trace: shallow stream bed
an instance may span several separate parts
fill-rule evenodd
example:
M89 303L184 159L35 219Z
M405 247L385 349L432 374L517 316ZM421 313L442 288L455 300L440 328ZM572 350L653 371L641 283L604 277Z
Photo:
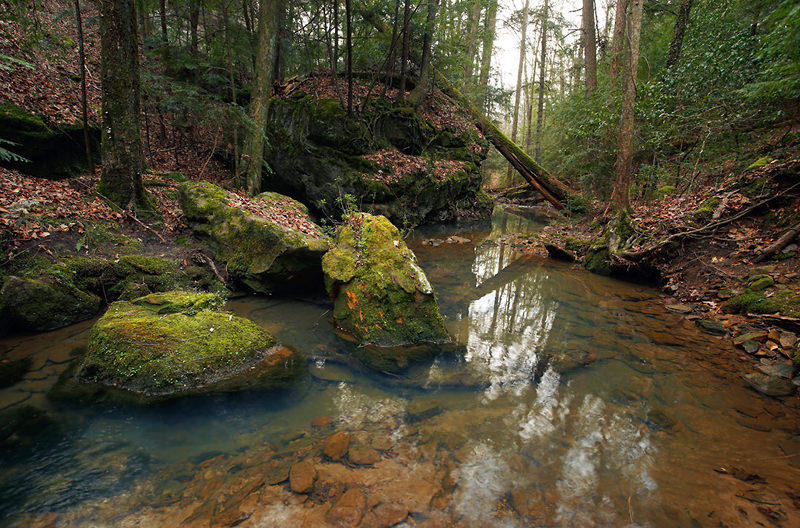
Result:
M26 404L49 412L57 420L31 442L0 454L0 516L13 526L380 526L549 527L800 526L800 415L796 398L784 402L753 393L739 377L749 365L727 340L702 333L692 322L665 310L658 291L596 276L567 264L513 252L503 241L503 233L536 230L538 223L502 214L490 224L434 227L415 234L409 242L434 287L450 332L464 354L440 358L395 376L370 372L353 359L354 344L334 334L329 322L330 302L253 296L229 302L231 311L255 320L282 341L297 346L309 359L310 376L287 393L244 393L182 400L154 407L100 406L48 401L46 393L70 360L70 351L85 344L91 321L46 334L0 340L0 349L10 358L34 355L33 369L21 383L0 391L0 407L10 409ZM316 477L310 494L292 493L287 477L300 460L310 460ZM341 431L349 432L349 453L336 461L323 454L326 439ZM436 246L421 242L431 238L444 241Z

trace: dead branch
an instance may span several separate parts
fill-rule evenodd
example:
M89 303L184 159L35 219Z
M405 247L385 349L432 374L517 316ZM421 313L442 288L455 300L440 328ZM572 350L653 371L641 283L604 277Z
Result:
M757 263L765 260L780 251L789 244L792 240L800 234L800 223L798 223L792 227L773 244L762 250L758 251L758 255L753 262Z

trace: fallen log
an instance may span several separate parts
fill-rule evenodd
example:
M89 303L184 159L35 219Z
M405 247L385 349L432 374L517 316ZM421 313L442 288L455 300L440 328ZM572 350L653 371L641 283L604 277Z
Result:
M582 203L582 198L542 167L504 134L487 118L440 72L436 70L436 80L443 92L450 97L460 106L469 112L477 127L495 147L523 177L529 184L535 188L552 204L558 209L573 208Z
M765 260L780 251L790 243L795 238L800 234L800 222L792 227L774 243L766 248L760 251L754 261L756 263L761 262Z

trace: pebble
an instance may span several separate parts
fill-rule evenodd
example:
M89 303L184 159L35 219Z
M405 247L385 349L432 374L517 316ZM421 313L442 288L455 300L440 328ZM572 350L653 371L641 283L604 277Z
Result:
M758 369L769 376L777 377L787 379L791 379L794 369L792 363L779 363L775 364L762 364L757 366Z
M345 431L340 431L329 437L325 442L323 449L323 453L329 458L333 460L341 460L348 450L350 442L350 433Z
M317 475L314 467L310 460L305 460L292 465L289 475L290 487L293 492L301 494L311 493Z
M670 311L681 314L687 314L691 313L693 308L691 305L680 303L673 304L667 304L666 307Z
M366 507L366 499L363 493L357 489L351 489L346 491L327 514L327 519L336 525L352 526L354 527L359 525L364 515Z
M428 419L441 413L442 409L440 403L436 400L428 400L414 399L408 406L407 410L409 422L416 422Z
M311 421L311 427L324 427L332 423L332 419L328 416L322 415L315 418Z
M794 394L797 388L791 381L784 379L771 376L761 373L751 373L743 376L744 381L752 388L758 392L771 397L779 397L788 396Z
M717 321L704 319L700 319L695 321L698 326L709 334L721 336L727 335L728 329L725 325Z
M372 465L380 461L380 454L374 449L360 443L354 443L349 447L348 454L349 461L353 464L358 465Z

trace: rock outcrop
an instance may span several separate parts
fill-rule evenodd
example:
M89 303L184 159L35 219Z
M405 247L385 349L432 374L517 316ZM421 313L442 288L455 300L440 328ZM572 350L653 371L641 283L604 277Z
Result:
M224 301L215 294L176 291L149 295L130 302L120 301L113 303L91 330L87 352L75 369L62 383L75 382L93 387L112 389L139 401L146 402L196 393L242 390L248 388L276 388L288 385L304 371L305 361L300 353L275 344L275 338L251 321L220 311Z
M205 182L185 182L179 187L181 208L192 227L213 249L218 260L224 262L229 273L236 279L254 291L264 293L283 290L323 285L319 262L330 245L328 238L317 225L310 220L307 209L300 203L288 197L275 193L263 193L250 200L246 200L213 184Z
M270 104L265 158L274 172L267 180L267 186L301 200L318 213L337 218L342 210L341 198L349 195L363 209L370 209L388 217L395 223L412 225L454 219L467 210L489 212L492 200L481 190L480 166L488 151L488 143L470 121L458 114L458 109L442 94L433 94L421 109L393 105L381 100L361 109L356 116L349 116L336 99L313 96L314 89L301 87L292 96L273 99Z

